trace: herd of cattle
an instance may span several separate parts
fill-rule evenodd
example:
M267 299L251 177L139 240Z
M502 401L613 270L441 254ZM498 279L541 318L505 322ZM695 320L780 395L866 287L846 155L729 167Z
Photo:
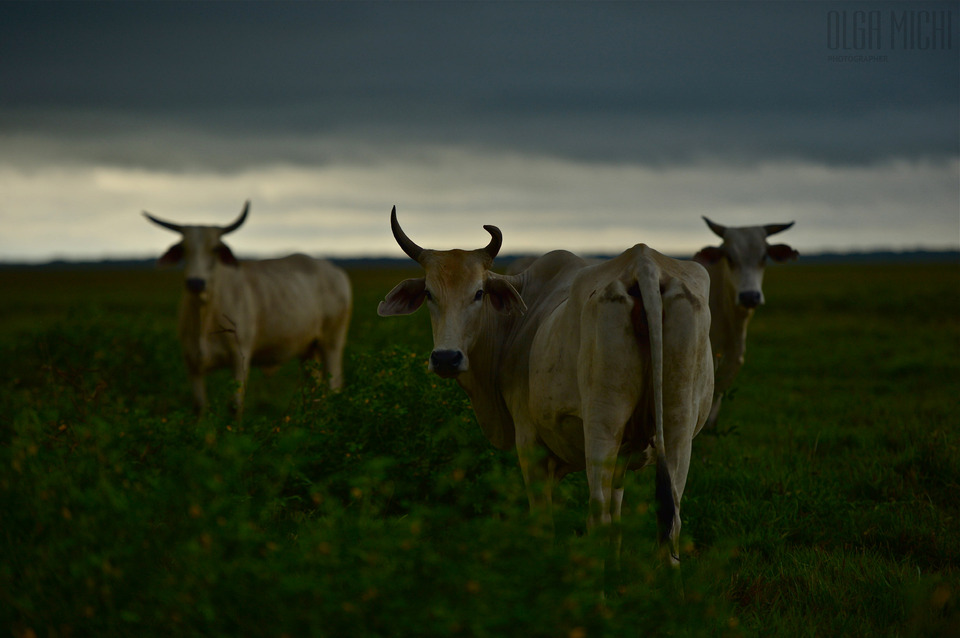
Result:
M408 315L426 303L431 317L434 345L428 368L441 377L454 378L466 392L484 434L497 448L517 450L531 508L549 517L553 485L568 472L586 471L590 496L588 525L592 528L620 520L624 471L655 463L660 539L674 563L679 561L680 503L689 469L692 440L705 424L715 424L724 392L729 389L744 360L747 325L756 307L764 301L761 286L765 260L786 261L799 254L786 244L767 244L767 237L791 227L792 223L750 227L726 227L704 218L709 228L723 240L721 245L705 247L690 260L671 259L641 243L608 260L590 262L562 249L514 264L503 275L490 270L503 242L500 229L487 225L490 244L477 250L436 250L419 247L401 228L394 208L390 216L393 235L404 252L423 267L425 276L400 282L377 307L380 316ZM160 264L185 263L186 281L180 308L179 335L197 410L206 406L205 375L213 369L231 367L237 384L232 404L240 417L250 365L273 367L295 357L316 359L334 391L343 384L342 360L352 309L351 287L346 272L326 261L298 254L272 260L238 261L221 238L243 225L249 210L249 200L237 220L225 227L180 225L143 213L151 221L182 236L160 259Z

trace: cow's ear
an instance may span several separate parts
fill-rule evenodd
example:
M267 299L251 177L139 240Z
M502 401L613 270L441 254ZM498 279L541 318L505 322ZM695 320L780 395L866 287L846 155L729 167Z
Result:
M496 311L507 314L523 314L526 310L526 306L517 290L505 279L491 274L488 276L484 285L484 291Z
M787 244L776 244L767 246L767 253L769 257L778 262L782 262L798 258L799 253Z
M228 246L224 243L220 243L214 248L214 252L220 262L223 264L235 267L238 266L238 261Z
M377 311L379 316L390 316L410 314L418 309L422 304L425 298L425 278L420 278L404 280L386 295L385 299L379 303Z
M703 265L711 265L717 262L724 257L725 254L723 248L712 246L707 246L694 255L693 259Z
M158 260L158 265L174 265L182 261L184 250L182 241L170 247Z

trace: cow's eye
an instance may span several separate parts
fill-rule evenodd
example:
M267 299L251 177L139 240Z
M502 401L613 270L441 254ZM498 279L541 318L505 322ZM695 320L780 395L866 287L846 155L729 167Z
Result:
M424 295L426 300L431 301L433 300L433 296L431 292L428 290L424 290Z
M480 301L483 297L484 293L485 292L481 289L476 292L474 299L476 301Z

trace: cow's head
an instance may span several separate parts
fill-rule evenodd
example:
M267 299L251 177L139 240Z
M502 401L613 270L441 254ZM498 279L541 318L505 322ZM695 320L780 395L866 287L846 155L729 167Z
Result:
M789 229L795 222L748 227L725 227L704 217L705 222L714 233L723 239L721 246L717 247L711 246L705 247L695 255L694 259L704 265L711 265L723 260L729 271L729 280L734 286L732 293L737 304L748 309L753 309L764 302L762 283L764 268L768 258L778 262L796 259L800 253L785 244L768 244L766 237Z
M525 306L519 294L506 278L489 270L501 246L502 236L498 228L490 225L483 226L491 235L491 240L485 248L468 251L455 249L442 251L422 248L409 239L400 227L394 206L391 216L391 226L395 239L404 252L424 268L424 277L406 280L397 285L378 306L378 315L385 316L409 314L417 310L425 301L430 312L434 342L434 348L430 357L429 368L441 377L454 377L469 370L469 353L483 327L483 317L490 312L507 313L523 313Z
M244 222L249 211L250 203L248 199L238 219L226 226L209 226L181 225L159 219L144 211L144 215L152 222L182 235L182 240L172 246L157 262L162 265L171 265L184 261L187 291L205 300L207 291L211 288L216 277L216 271L219 264L236 267L238 263L231 250L221 239L225 235L239 228Z

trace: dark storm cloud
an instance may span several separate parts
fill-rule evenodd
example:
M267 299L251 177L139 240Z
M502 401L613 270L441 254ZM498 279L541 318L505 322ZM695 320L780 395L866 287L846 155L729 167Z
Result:
M9 145L30 135L36 153L36 137L75 141L68 151L83 159L181 168L197 162L227 170L270 161L317 163L360 146L448 145L552 155L586 161L672 164L704 159L753 162L768 159L798 159L829 163L867 163L895 159L943 159L957 156L958 55L960 18L956 3L697 2L693 3L8 3L0 6L0 133ZM890 11L948 11L953 38L950 50L892 50L888 35L876 43L882 48L854 51L832 49L830 12L851 18L857 10ZM870 55L886 59L870 62L836 62L836 55ZM344 142L322 147L316 140Z

